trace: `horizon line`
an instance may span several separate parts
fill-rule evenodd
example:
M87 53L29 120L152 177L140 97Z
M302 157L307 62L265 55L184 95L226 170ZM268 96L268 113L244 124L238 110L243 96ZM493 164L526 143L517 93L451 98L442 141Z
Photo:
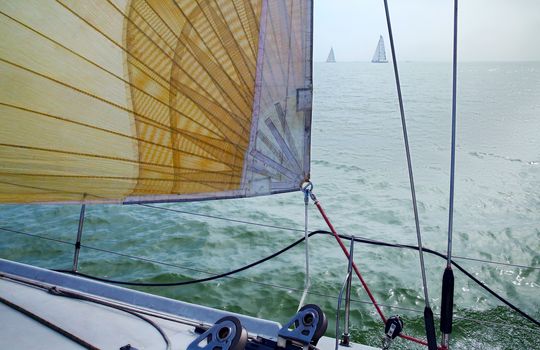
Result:
M459 60L458 63L518 63L540 63L540 58L535 60ZM429 63L452 63L452 60L418 60L402 59L397 62L408 62ZM331 62L332 63L371 63L371 60L341 60L339 61ZM313 63L327 63L326 60L314 60ZM387 60L389 64L392 60Z

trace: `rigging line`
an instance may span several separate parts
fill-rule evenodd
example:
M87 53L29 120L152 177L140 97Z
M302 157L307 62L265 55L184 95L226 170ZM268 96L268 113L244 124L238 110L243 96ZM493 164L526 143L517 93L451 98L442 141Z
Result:
M164 210L184 214L209 218L226 221L239 223L256 226L272 228L289 231L298 232L303 232L303 229L297 228L286 227L247 221L217 216L206 214L197 213L175 209L151 205L145 204L140 204L138 205L160 210ZM466 257L462 256L453 256L453 259L458 259L474 261L491 264L498 265L502 265L514 267L519 268L524 268L531 269L540 270L540 266L533 266L495 261L477 258ZM371 239L360 236L354 236L360 239L364 239L365 243L369 243ZM394 243L397 245L402 245L404 244ZM378 242L377 240L372 242Z
M297 311L298 312L304 305L305 299L308 293L311 283L310 272L309 265L310 267L309 256L309 243L308 220L308 214L309 194L312 190L313 186L311 182L307 182L302 189L304 196L304 209L305 207L304 216L305 221L304 224L304 229L305 251L305 273L304 290L301 297Z
M442 337L441 342L444 349L448 349L450 344L450 335L452 332L452 321L454 298L454 275L452 269L452 249L454 198L455 170L456 136L456 114L457 92L457 49L458 5L458 0L454 0L453 27L453 47L452 70L452 108L451 115L452 119L451 134L451 153L450 176L449 202L448 219L447 250L447 262L442 279L441 302L441 314L440 329L442 333Z
M456 133L456 114L457 92L457 17L458 1L454 0L454 25L453 58L453 71L452 84L453 82L452 91L452 109L451 154L450 184L449 207L448 232L447 264L451 268L452 247L453 221L454 197L455 166Z
M316 197L311 191L310 196L330 230L346 257L350 260L351 258L350 254L347 250L342 241L339 235L330 221L318 199ZM376 301L367 284L364 280L356 264L352 260L351 264L353 268L365 291L372 302L372 303L383 322L386 324L387 320L385 316ZM404 334L399 334L399 337L406 339L419 344L425 345L429 345L429 343L411 336ZM436 345L434 349L437 349Z
M452 264L481 287L511 308L513 309L532 322L540 327L540 322L536 320L509 302L492 290L454 261L452 261ZM145 261L172 267L200 272L216 276L220 276L211 272L167 263L154 260L120 253L81 244L81 247L143 261ZM385 242L362 238L354 237L355 242L397 248L404 248L418 251L418 247L411 245L404 245ZM70 242L59 240L37 235L0 227L0 230L47 240L74 246L75 244ZM235 277L231 277L229 272L225 277L238 279L257 284L293 291L302 291L301 289L282 286L274 284L261 282ZM302 237L295 242L274 255L274 257L292 248L302 242L306 238ZM446 255L428 248L424 248L425 252L439 257L446 260ZM309 233L310 237L317 234L323 234L332 235L331 231L317 230ZM339 236L344 239L350 240L351 236L340 234ZM400 308L388 305L380 304L380 306L394 308ZM309 292L309 294L324 296L328 295ZM250 264L250 268L258 264ZM72 271L66 270L65 273L71 273ZM106 283L112 281L103 279ZM364 301L356 300L359 302L365 303ZM92 275L87 277L92 279ZM259 262L260 264L266 260Z
M152 259L126 254L82 244L81 247L84 248L123 257L170 267L202 273L209 275L216 275L216 272L207 271L190 267L174 264ZM265 282L256 281L244 278L231 276L226 276L227 278L239 280L251 283L285 290L293 292L302 292L302 289ZM29 236L35 238L54 241L60 243L74 246L75 244L71 242L56 239L52 239L47 237L23 232L0 227L0 230L11 232L17 234ZM413 309L392 305L380 304L381 306L401 310L420 312L419 310ZM336 298L335 296L309 291L308 294L330 298ZM351 301L359 303L371 305L371 301L355 299L351 297ZM315 232L310 232L309 236L315 235Z
M214 276L217 273L194 268L165 262L147 258L117 252L101 248L94 247L89 245L81 244L80 247L96 251L102 252L135 260L142 261L175 268L185 270L193 271ZM55 242L72 246L76 245L71 242L47 237L15 230L1 227L0 230L12 233ZM267 283L237 277L227 276L228 278L246 281L251 283L294 291L295 289L288 287ZM295 291L301 291L299 288Z
M259 223L241 220L233 219L211 215L191 212L175 209L146 204L137 204L141 206L161 210L169 211L178 213L215 219L238 223L257 226L277 229L298 232L304 232L304 229L298 229L287 227Z
M146 309L137 305L123 303L114 299L111 303L125 308L137 313L173 322L196 327L201 325L200 323L177 315L173 315L150 309ZM0 275L0 278L6 279L46 291L50 291L53 285L40 281L25 278L20 276L8 274L9 275ZM78 291L70 290L70 292L83 295L90 296L91 294L78 293ZM105 297L93 296L98 300L107 300Z
M0 302L13 309L19 312L50 329L58 333L76 343L85 348L91 350L98 350L100 349L91 344L72 333L43 318L20 306L7 300L0 296Z
M164 210L188 215L197 216L220 220L239 223L243 224L289 231L296 232L302 232L305 230L286 227L278 226L247 221L233 219L205 214L191 212L145 204L138 204L138 205L160 210ZM498 261L494 261L477 258L458 256L453 256L452 259L457 259L466 260L490 264L508 266L512 267L536 270L540 270L540 266L532 266L519 264L507 263ZM403 244L386 242L374 240L360 236L355 236L356 240L357 241L361 239L363 243L372 244L376 244L386 246L404 247L405 248L414 246ZM8 231L13 233L20 234L42 239L54 241L61 243L73 244L70 242L64 241L37 235L13 230L8 228L0 227L0 230ZM112 251L104 250L102 251L114 254L121 254ZM86 246L86 248L98 250L102 250L97 248ZM205 272L198 270L194 270L200 272ZM425 252L428 248L424 248ZM445 255L442 256L446 259ZM348 237L345 234L344 237ZM129 256L135 258L137 257Z
M452 260L451 263L453 265L478 285L485 290L515 311L530 321L540 327L540 322L529 315L517 307L496 292L490 288L470 273L464 268L456 262ZM385 242L381 242L373 240L366 241L362 239L358 239L354 239L360 242L384 246L400 248L405 248L415 250L419 250L419 248L415 246L411 245L407 245L395 244ZM447 258L444 254L428 248L424 248L425 252L435 255L441 258L446 260ZM347 236L341 238L348 239L352 239Z
M0 227L0 230L8 232L27 236L41 239L69 245L74 246L75 246L75 244L71 242L66 241L52 238L39 235L33 234L28 233L7 228L3 227Z
M229 276L243 271L260 264L272 259L275 257L280 255L295 246L303 242L304 238L302 238L275 253L244 266L227 272L204 278L178 282L166 283L144 283L121 281L101 278L70 270L56 270L54 271L77 275L102 282L115 283L113 284L136 286L153 287L176 286L180 286L205 282L214 280Z
M423 286L425 303L426 308L430 308L427 283L422 246L422 242L416 196L413 173L412 163L409 144L404 108L400 82L396 56L388 4L387 0L384 0L385 11L391 49L393 67L398 98L402 127L408 170L409 179L414 215L417 238Z
M476 319L458 315L454 315L455 318L466 321L469 321L482 324L487 326L508 327L515 329L526 327L529 330L536 331L536 328L528 326L510 324ZM150 316L178 323L190 322L188 320L173 318L167 315L162 314L154 310L150 311L132 306L122 305L125 307L135 312L141 313ZM227 278L240 280L260 285L272 287L277 289L281 289L293 292L301 292L302 290L298 288L291 287L268 283L260 282L238 277L228 276ZM8 279L30 284L41 289L48 290L51 286L45 286L26 279L22 280L16 276L0 275L1 278ZM380 304L382 307L392 309L407 311L419 314L424 312L422 310L401 306L384 304ZM307 294L333 299L337 299L337 296L311 291ZM371 305L371 301L351 298L350 301L360 304ZM155 263L169 265L182 269L195 270L187 267L178 266L157 261ZM212 273L200 270L196 270L205 273L210 274ZM103 250L112 254L118 254L114 252ZM130 256L133 258L137 259L137 257ZM93 249L87 246L86 248Z
M341 240L339 235L335 229L330 221L321 205L316 197L312 191L310 196L330 230L345 255L346 255L347 259L351 259L350 254L345 246ZM366 283L363 278L359 270L354 262L352 262L352 266L364 289L368 295L374 306L377 312L381 318L384 323L386 323L386 318L379 307L374 297Z
M200 326L200 323L177 315L173 315L161 312L156 310L143 308L137 305L130 304L126 304L116 300L110 302L124 308L137 313L185 325L196 327ZM6 279L34 287L48 292L55 286L40 281L29 279L15 275L0 275L0 278ZM70 292L80 295L89 296L89 294L78 293L78 291L70 290ZM107 300L107 299L97 296L93 296L98 300Z
M393 35L389 10L388 1L384 0L385 11L390 43L395 80L398 97L402 128L405 148L410 186L414 215L418 246L420 266L423 286L425 308L424 309L424 322L428 348L431 350L435 350L438 348L437 344L435 327L433 318L433 314L429 300L427 280L426 276L419 219L413 173L412 163L409 145L405 116L398 69L394 43Z
M171 345L170 340L167 335L161 327L156 323L147 317L120 305L96 298L62 289L60 289L55 286L52 287L47 290L53 295L76 299L91 302L112 308L122 311L139 318L154 327L160 334L166 345L166 349L169 350L171 349Z
M512 267L530 269L540 270L540 267L523 265L519 264L515 264L502 262L492 261L475 258L466 257L458 256L454 255L453 257L452 255L452 259L458 259L465 260L474 261L493 264L500 265L510 266Z

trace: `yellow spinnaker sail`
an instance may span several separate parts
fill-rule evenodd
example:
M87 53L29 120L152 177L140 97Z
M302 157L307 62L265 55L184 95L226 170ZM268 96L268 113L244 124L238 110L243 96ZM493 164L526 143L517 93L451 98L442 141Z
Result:
M254 196L297 190L309 174L312 85L312 0L301 0L0 0L0 202L14 203L37 202L122 202L126 203L191 200Z

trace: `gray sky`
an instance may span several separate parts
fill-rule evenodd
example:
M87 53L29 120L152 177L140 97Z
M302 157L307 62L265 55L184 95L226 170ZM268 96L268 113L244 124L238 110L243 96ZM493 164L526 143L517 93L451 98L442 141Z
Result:
M512 61L531 60L540 61L540 0L461 0L459 4L458 51L460 61ZM374 53L380 34L384 37L388 58L390 54L383 0L315 0L314 61L324 61L332 45L337 61L369 61ZM452 53L453 0L389 0L389 5L398 60L450 61Z

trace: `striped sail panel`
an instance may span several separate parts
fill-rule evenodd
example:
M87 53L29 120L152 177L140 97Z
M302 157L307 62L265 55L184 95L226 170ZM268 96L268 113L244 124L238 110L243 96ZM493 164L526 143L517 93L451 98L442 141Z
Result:
M271 1L267 0L105 0L85 1L65 0L0 1L0 75L0 203L55 202L144 202L198 200L262 195L297 190L309 174L312 74L312 2L308 0Z

